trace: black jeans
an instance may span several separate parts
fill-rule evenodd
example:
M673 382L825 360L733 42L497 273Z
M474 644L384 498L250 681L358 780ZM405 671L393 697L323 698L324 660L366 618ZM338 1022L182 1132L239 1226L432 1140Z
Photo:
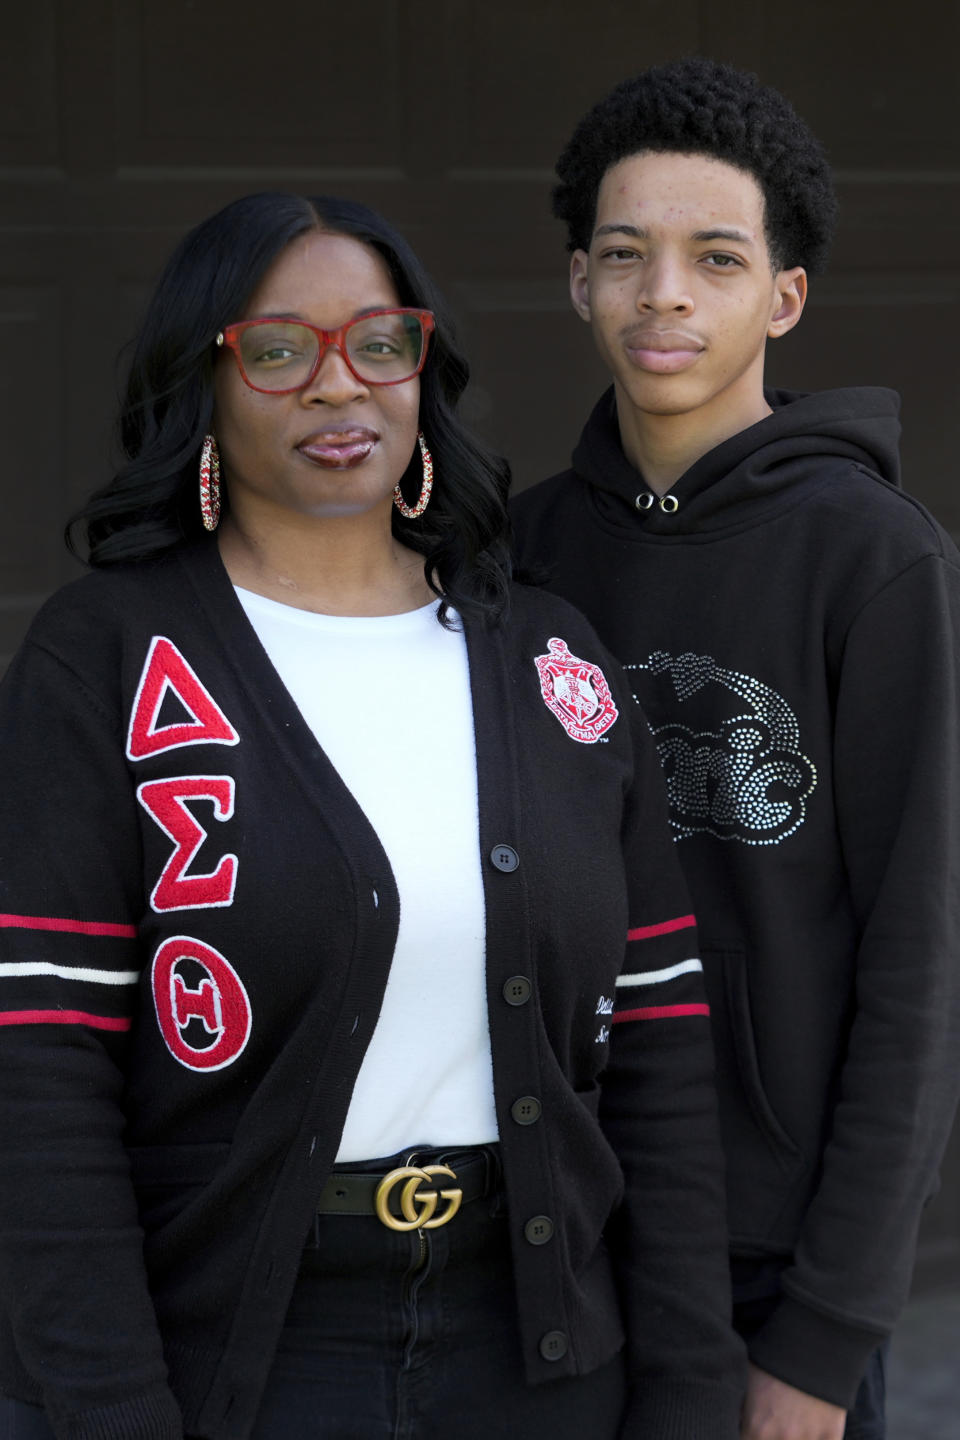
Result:
M0 1440L54 1440L53 1432L42 1409L37 1406L20 1402L0 1394Z
M325 1440L435 1440L438 1435L455 1434L459 1440L487 1440L496 1435L521 1435L527 1440L615 1440L627 1396L621 1356L589 1375L528 1386L523 1373L506 1215L499 1196L466 1204L449 1224L432 1231L400 1233L387 1229L374 1218L321 1215L306 1250L252 1440L291 1440L319 1435Z
M303 1255L296 1285L251 1440L433 1440L448 1434L464 1440L517 1435L530 1440L616 1440L626 1400L625 1366L620 1355L589 1375L528 1386L523 1371L506 1216L500 1194L464 1205L450 1223L433 1231L394 1232L372 1217L319 1215ZM40 1409L0 1398L0 1440L54 1440Z

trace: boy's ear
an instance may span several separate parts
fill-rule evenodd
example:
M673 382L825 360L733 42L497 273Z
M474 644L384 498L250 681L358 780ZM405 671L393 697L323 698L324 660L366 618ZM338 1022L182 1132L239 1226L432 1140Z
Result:
M589 323L591 319L588 279L588 253L579 249L572 253L570 267L570 294L573 307L581 318Z
M807 294L807 275L803 267L795 267L789 270L781 271L776 278L776 305L768 326L767 335L771 338L777 338L785 334L797 324L802 314Z

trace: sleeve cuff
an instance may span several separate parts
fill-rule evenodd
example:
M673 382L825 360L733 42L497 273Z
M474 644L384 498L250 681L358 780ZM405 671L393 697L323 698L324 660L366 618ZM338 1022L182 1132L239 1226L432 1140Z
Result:
M748 1343L749 1356L752 1363L795 1388L846 1409L851 1409L870 1355L886 1337L885 1333L865 1330L845 1324L812 1309L790 1296L784 1296L766 1323Z
M743 1394L739 1386L703 1381L639 1381L630 1389L618 1440L739 1440Z
M164 1386L121 1401L84 1410L68 1412L47 1402L51 1423L58 1440L183 1440L183 1421L180 1409L170 1390Z

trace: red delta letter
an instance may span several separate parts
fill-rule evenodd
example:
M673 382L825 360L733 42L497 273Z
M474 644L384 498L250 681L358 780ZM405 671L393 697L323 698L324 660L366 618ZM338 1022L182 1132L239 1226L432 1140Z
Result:
M154 636L145 662L131 714L126 751L128 759L137 760L181 746L202 743L238 744L239 735L175 645L166 637ZM172 692L191 719L158 727L157 721L167 690Z

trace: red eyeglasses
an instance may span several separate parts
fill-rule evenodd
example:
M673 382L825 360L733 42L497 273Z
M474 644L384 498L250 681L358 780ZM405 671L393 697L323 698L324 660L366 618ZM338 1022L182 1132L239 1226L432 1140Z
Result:
M359 317L330 332L300 321L267 318L238 322L225 327L216 337L216 344L233 350L243 380L250 388L263 393L286 394L305 388L314 378L329 347L336 346L352 374L365 385L395 385L419 375L426 360L428 340L436 325L432 311L410 308L378 310Z

